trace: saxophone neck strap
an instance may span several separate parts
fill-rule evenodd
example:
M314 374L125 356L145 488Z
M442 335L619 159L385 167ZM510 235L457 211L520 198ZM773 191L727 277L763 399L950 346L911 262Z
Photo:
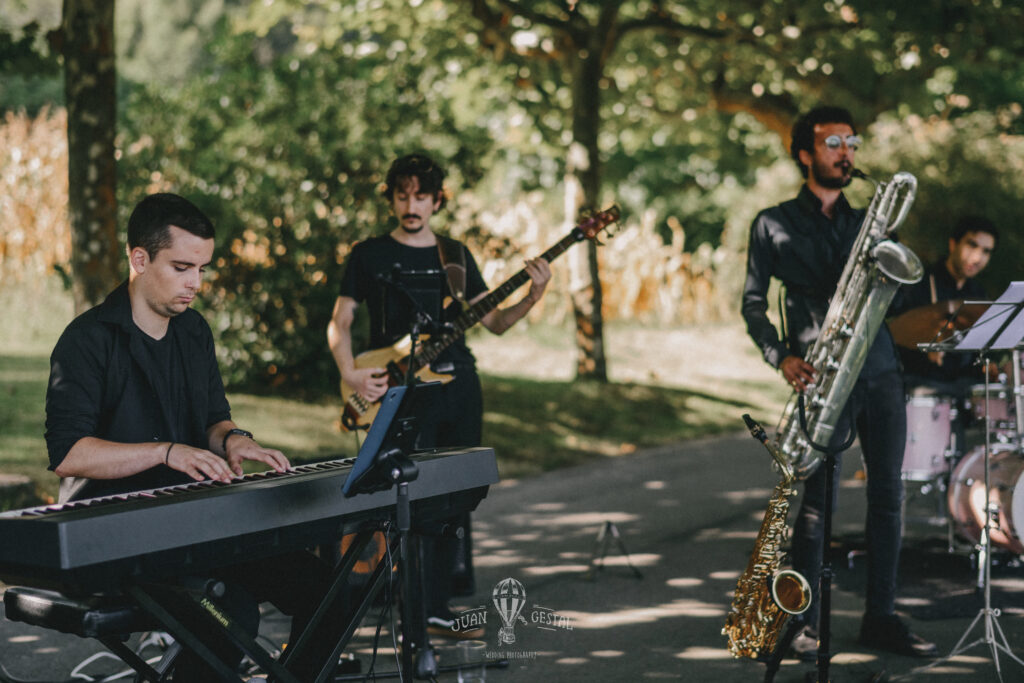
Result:
M816 443L811 436L808 430L805 407L805 397L804 392L799 392L797 397L800 426L812 448L822 453L835 455L848 449L853 443L856 437L856 431L853 427L852 421L848 421L849 427L849 433L844 443L837 447L832 447L827 444L824 445ZM849 412L849 405L848 403L843 412L845 413Z

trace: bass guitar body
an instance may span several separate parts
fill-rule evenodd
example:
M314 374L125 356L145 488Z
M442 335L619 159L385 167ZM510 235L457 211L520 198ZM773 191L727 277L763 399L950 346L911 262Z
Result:
M358 354L354 359L356 368L383 367L387 374L389 387L405 384L411 348L411 338L407 336L394 345L371 350ZM341 418L343 428L348 431L369 428L380 408L380 401L367 401L342 380L341 391L343 402ZM435 382L447 383L455 379L452 375L433 372L429 366L424 366L415 372L415 378L420 382ZM421 335L417 342L418 346L424 343L430 338L426 335Z

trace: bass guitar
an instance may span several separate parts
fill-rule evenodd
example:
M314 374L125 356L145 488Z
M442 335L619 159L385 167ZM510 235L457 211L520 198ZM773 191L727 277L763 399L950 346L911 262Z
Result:
M357 355L354 360L357 368L382 367L386 369L389 387L403 384L409 371L421 382L437 381L447 383L453 379L452 375L433 372L429 366L443 351L515 291L529 280L529 275L524 268L468 308L452 323L446 332L432 336L422 335L417 339L417 350L411 355L412 337L408 335L392 346L370 350ZM592 214L578 224L564 237L539 257L550 263L576 242L595 238L609 225L619 220L620 210L615 204L608 209ZM379 409L379 402L370 402L342 381L341 390L343 402L341 425L347 431L369 428Z

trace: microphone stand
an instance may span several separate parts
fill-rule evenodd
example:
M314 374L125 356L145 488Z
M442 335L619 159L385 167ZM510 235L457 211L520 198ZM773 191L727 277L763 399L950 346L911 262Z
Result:
M807 424L804 399L802 391L798 396L799 415L801 428L813 449L824 453L825 481L825 503L823 513L822 551L819 584L819 638L817 658L817 683L828 683L831 655L830 651L831 637L831 590L833 573L831 558L829 554L832 532L834 491L834 483L836 468L836 455L848 449L852 444L856 435L852 421L849 419L849 434L845 442L837 447L833 447L816 443L810 435ZM808 680L813 680L813 672L808 672Z
M399 467L391 469L397 488L396 513L399 536L399 555L402 566L401 604L402 622L402 683L410 682L413 676L419 679L433 679L438 675L437 658L426 627L427 619L423 597L425 583L423 553L420 539L415 537L411 530L411 515L408 488L408 479L404 478L404 464L408 457L396 449L383 457L396 460ZM402 274L400 268L396 263L390 275L378 275L378 281L408 303L413 311L409 334L411 342L403 383L408 387L416 384L414 360L420 334L435 333L444 327L429 315L418 300L393 276Z
M997 525L999 505L992 502L990 485L991 415L989 403L990 386L989 375L991 367L989 353L993 349L1013 349L1016 404L1018 439L1020 445L1021 418L1024 414L1020 384L1019 351L1024 343L1021 338L1024 328L1024 283L1014 282L990 308L999 310L975 323L962 337L953 337L952 344L944 343L919 344L919 349L927 351L979 352L985 374L985 392L986 414L984 456L984 520L978 550L984 603L982 607L949 655L909 672L909 676L929 670L978 645L988 645L998 680L1003 681L999 658L1000 651L1023 667L1024 661L1014 654L998 621L1001 611L992 607L991 598L991 529ZM983 626L983 634L972 642L964 644L969 635L979 623Z
M411 344L409 354L409 361L404 369L404 379L403 383L409 386L415 383L415 370L412 362L415 356L420 334L435 334L450 327L448 324L434 320L421 304L409 291L404 285L395 280L395 275L401 275L400 265L394 264L391 274L378 274L377 281L396 294L409 305L413 313L409 332Z

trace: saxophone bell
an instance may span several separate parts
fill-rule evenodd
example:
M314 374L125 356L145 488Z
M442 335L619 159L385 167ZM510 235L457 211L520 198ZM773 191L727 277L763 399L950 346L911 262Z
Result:
M787 569L778 572L772 580L772 598L776 605L783 611L792 615L802 614L811 606L812 596L810 584L804 576L794 570Z

